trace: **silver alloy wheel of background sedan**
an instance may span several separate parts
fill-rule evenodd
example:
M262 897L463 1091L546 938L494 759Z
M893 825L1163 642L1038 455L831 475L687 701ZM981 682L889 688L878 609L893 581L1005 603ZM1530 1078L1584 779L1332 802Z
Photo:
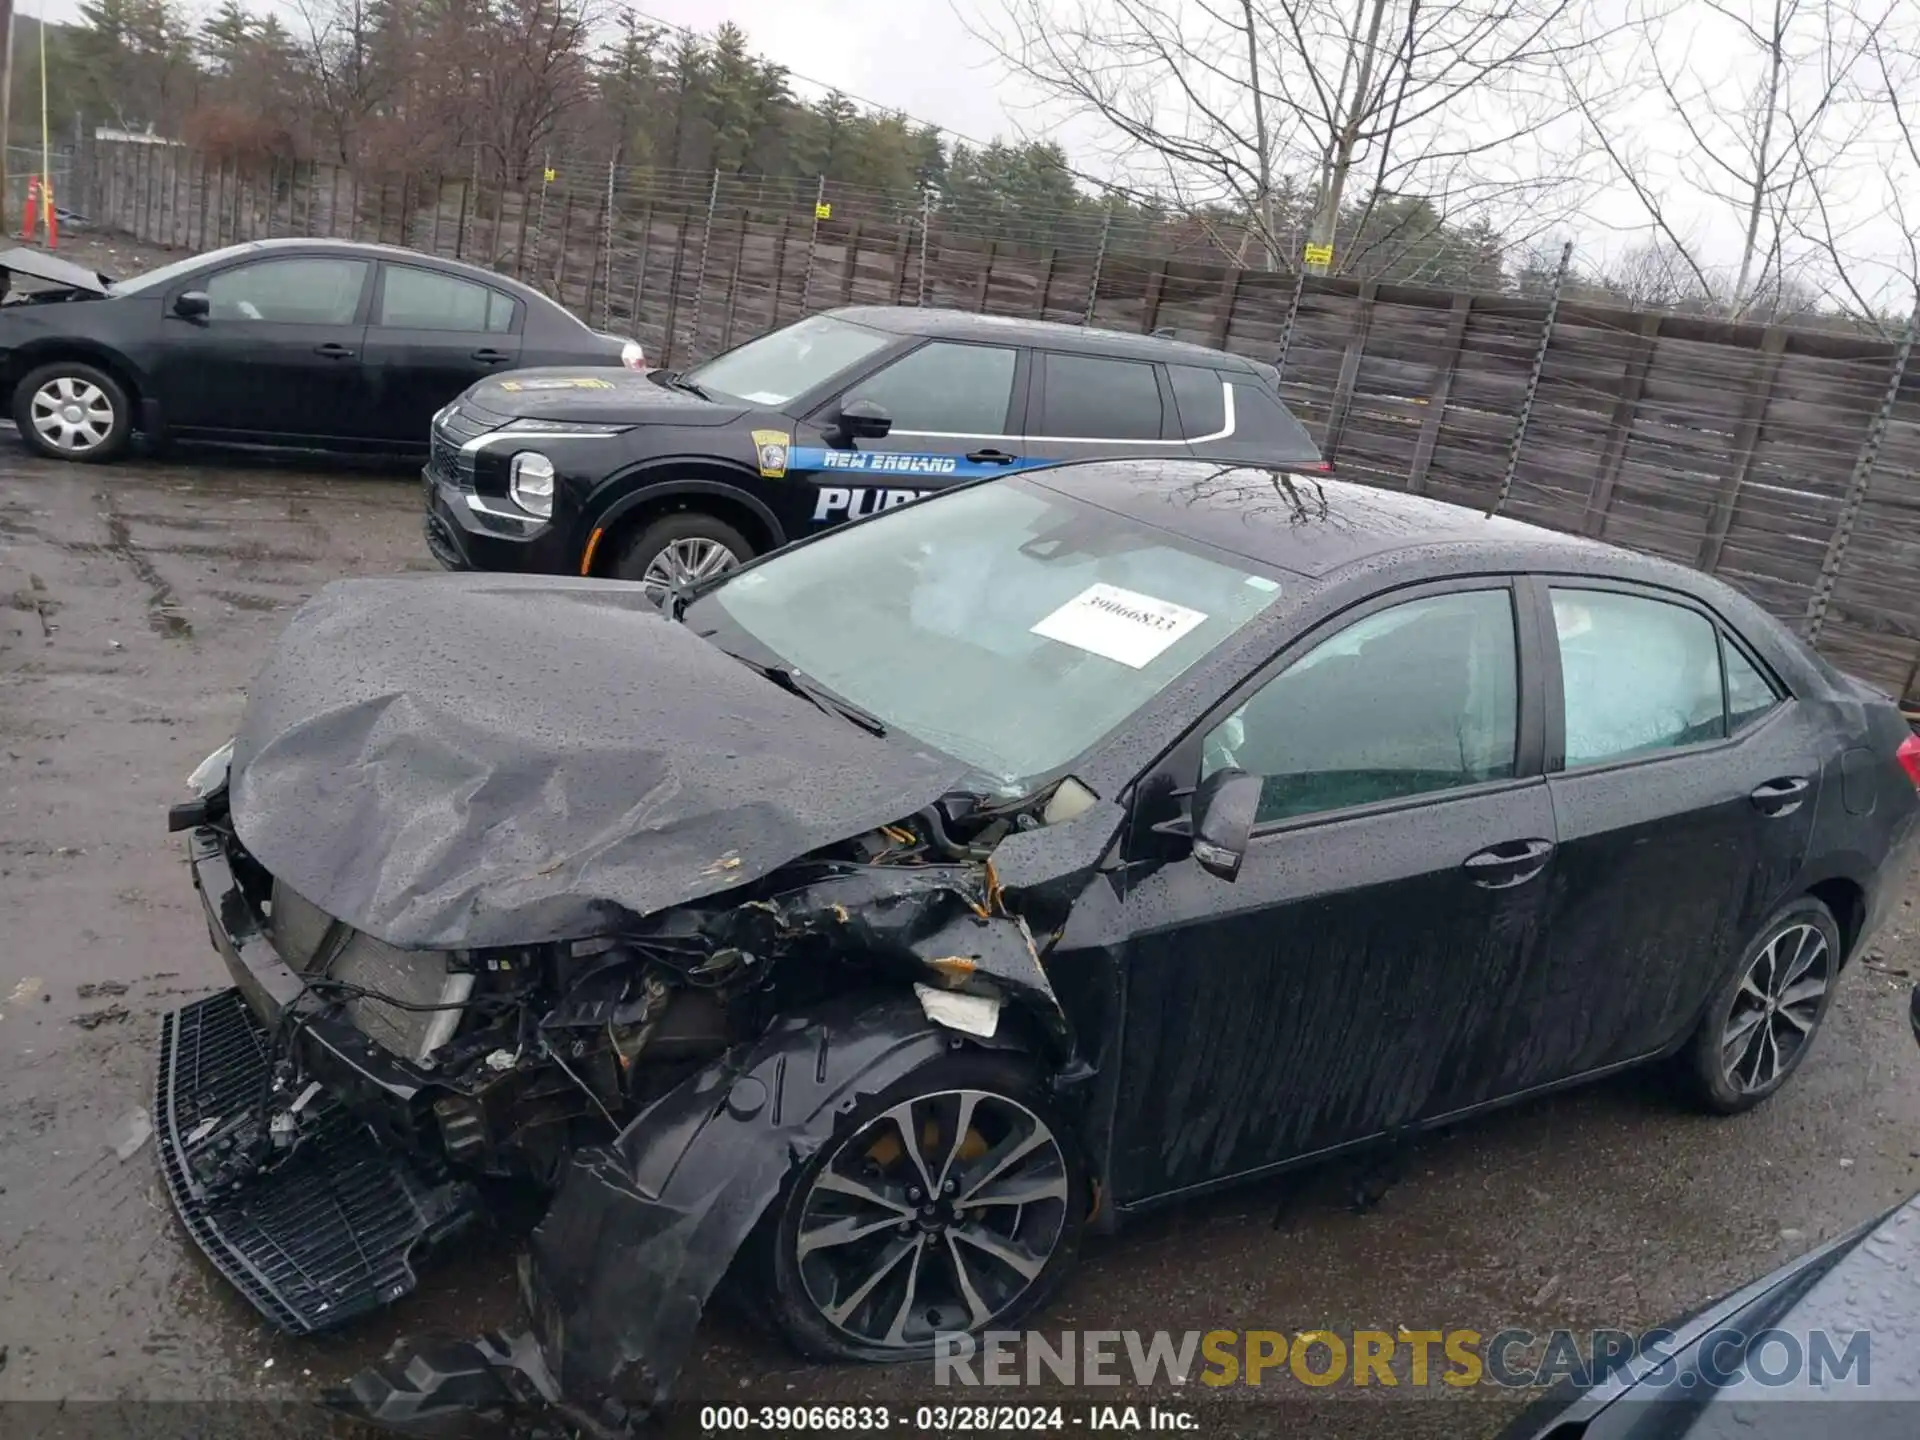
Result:
M111 401L104 391L87 380L72 376L57 376L43 384L31 397L30 414L34 429L50 446L70 454L84 454L100 446L112 432L116 418Z
M697 536L670 540L648 564L643 574L642 582L648 595L657 602L664 602L672 586L714 577L738 567L742 560L725 544L712 539Z
M799 1272L809 1300L826 1322L868 1347L908 1350L930 1344L937 1331L977 1330L1005 1311L1038 1280L1064 1233L1071 1186L1060 1140L1040 1118L1015 1100L990 1092L963 1088L918 1096L891 1107L850 1135L810 1179L794 1240Z
M1801 921L1786 926L1757 953L1741 982L1721 1038L1721 1056L1728 1082L1738 1091L1751 1093L1771 1088L1792 1067L1819 1020L1822 1003L1832 977L1828 941L1814 925Z

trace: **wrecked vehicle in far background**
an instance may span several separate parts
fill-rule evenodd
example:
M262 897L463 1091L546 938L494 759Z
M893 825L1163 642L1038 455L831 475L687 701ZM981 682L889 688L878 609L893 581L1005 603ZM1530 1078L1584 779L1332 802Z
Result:
M804 1355L875 1360L927 1355L937 1333L1013 1327L1059 1287L1085 1226L1638 1062L1670 1056L1703 1105L1728 1114L1760 1102L1794 1073L1913 843L1920 747L1893 705L1844 679L1750 603L1699 573L1428 500L1268 470L1123 460L1001 477L887 511L674 595L662 613L640 588L587 579L465 576L336 583L298 613L256 683L232 750L212 755L173 814L235 987L169 1017L160 1065L160 1151L173 1199L198 1243L264 1313L294 1332L335 1325L413 1288L415 1254L475 1218L489 1177L551 1196L522 1270L529 1329L406 1350L354 1382L349 1405L395 1427L531 1402L597 1433L622 1433L667 1397L706 1301L729 1271Z

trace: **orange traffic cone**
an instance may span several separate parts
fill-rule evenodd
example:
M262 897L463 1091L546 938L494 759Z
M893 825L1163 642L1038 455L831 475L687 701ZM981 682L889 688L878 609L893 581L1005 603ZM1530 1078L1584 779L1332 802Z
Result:
M45 179L42 188L42 199L45 213L46 241L48 249L57 249L58 233L58 224L52 184L50 176Z
M40 189L38 177L29 177L26 202L23 215L20 239L31 240L37 227L40 198Z

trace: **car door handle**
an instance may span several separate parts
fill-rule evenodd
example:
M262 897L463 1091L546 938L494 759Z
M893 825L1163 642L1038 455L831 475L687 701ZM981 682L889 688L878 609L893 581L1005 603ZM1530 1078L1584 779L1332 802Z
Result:
M1750 798L1755 807L1770 818L1792 814L1803 803L1811 783L1803 777L1780 777L1764 783L1751 792Z
M507 362L513 358L510 354L491 348L482 348L472 352L470 358L475 361L486 364L495 364Z
M357 353L355 349L336 342L327 342L314 347L314 353L328 359L342 359L353 358Z
M1522 884L1542 873L1554 848L1553 842L1542 839L1521 839L1501 843L1475 853L1463 862L1463 868L1475 884L1485 889L1506 889Z
M964 458L970 462L984 464L1010 464L1017 460L1017 456L992 448L985 448L965 454Z

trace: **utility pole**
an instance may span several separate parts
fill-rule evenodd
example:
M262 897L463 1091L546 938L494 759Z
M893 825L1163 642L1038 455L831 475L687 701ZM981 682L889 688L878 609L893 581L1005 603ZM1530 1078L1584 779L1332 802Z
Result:
M11 97L14 50L14 0L0 0L0 54L0 236L9 233L7 217L10 201L10 187L8 143L10 139Z

